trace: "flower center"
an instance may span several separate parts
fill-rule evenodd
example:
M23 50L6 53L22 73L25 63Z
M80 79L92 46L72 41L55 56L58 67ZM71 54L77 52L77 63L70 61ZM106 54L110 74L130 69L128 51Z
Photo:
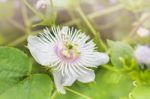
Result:
M72 62L79 58L80 54L80 53L77 49L77 45L70 43L67 41L66 41L62 43L58 46L58 51L57 52L58 54L57 55L63 60L68 62Z

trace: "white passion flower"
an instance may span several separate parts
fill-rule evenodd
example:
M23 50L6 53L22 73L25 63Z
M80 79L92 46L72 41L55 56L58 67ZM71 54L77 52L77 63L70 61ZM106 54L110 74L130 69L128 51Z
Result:
M88 68L89 67L96 67L109 61L109 58L107 54L96 51L96 46L92 40L90 40L89 36L87 36L79 30L65 26L61 28L59 27L52 27L52 32L50 32L47 28L40 34L36 36L29 36L28 39L28 43L27 47L28 47L32 55L38 63L44 66L46 66L52 69L52 71L54 79L55 84L58 92L64 94L66 93L63 86L70 86L77 80L84 83L90 82L94 80L95 76L94 72L93 70Z
M142 45L138 45L135 50L134 53L134 55L136 59L139 64L146 64L146 65L150 64L150 48L146 46Z

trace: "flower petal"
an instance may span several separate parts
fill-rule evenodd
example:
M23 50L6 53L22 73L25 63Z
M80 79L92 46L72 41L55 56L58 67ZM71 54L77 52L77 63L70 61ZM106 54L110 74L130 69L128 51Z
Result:
M96 56L94 60L95 60L95 65L97 66L108 63L109 61L109 56L105 53L95 52L95 56Z
M80 76L76 79L81 82L86 83L93 81L94 81L95 77L94 71L92 70L85 69L83 70L87 73L82 73L84 74Z
M57 91L63 94L67 93L66 92L63 87L62 82L63 77L62 76L60 72L54 71L53 74L55 84Z
M66 86L70 86L75 82L76 78L77 77L65 77L64 80L63 84L61 85Z
M88 52L90 53L85 53L81 59L80 57L80 62L83 66L88 67L96 67L100 65L105 64L109 62L109 58L107 54L98 52Z
M134 55L136 59L139 64L150 64L150 48L148 46L140 45L138 46L137 47L135 51L134 50Z
M52 57L51 56L51 52L52 54L51 49L52 49L51 46L44 42L43 43L41 39L40 41L40 38L36 36L29 36L28 39L28 43L27 47L28 47L32 55L37 62L42 65L49 65L51 61Z

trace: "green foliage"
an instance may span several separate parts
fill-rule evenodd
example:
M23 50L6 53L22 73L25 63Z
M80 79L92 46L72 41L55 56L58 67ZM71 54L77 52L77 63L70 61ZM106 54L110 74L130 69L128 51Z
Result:
M0 87L1 85L0 90L0 94L7 90L9 88L13 86L26 76L30 74L31 70L31 62L30 62L28 57L22 52L16 49L7 47L0 47Z
M84 84L82 83L76 82L76 84L71 87L72 89L73 90L74 90L84 95L89 97L89 99L120 99L128 97L128 95L133 88L132 81L127 77L121 74L119 74L117 73L104 70L100 69L102 70L97 71L96 76L96 78L94 82L88 84ZM73 99L84 99L84 98L78 95L76 95L73 93L68 91L66 95L59 95L59 93L56 97L56 99L70 99L71 96L72 98Z
M134 89L130 94L130 99L150 99L150 93L149 95L150 90L150 86L148 85L144 85L142 86L138 86L134 88Z
M94 35L92 37L97 45L97 50L101 52L108 52L110 56L110 60L109 64L103 66L103 68L96 69L96 77L95 81L87 84L76 81L71 87L66 87L67 94L63 95L56 92L52 93L53 88L53 84L50 77L46 74L48 71L40 65L35 62L33 68L28 56L24 53L17 49L8 47L0 47L0 99L49 99L53 96L53 99L106 99L149 99L150 85L150 68L141 68L136 62L133 55L133 49L129 44L144 44L148 45L150 41L149 36L143 38L137 35L136 33L139 27L143 27L150 30L149 16L150 4L150 0L113 0L111 5L111 0L98 0L94 1L80 0L65 0L57 2L59 0L50 0L51 3L48 7L47 11L43 12L35 8L36 2L31 2L32 0L12 0L5 1L0 2L0 21L2 21L0 25L1 29L0 33L0 44L12 43L13 46L22 47L18 44L24 44L29 34L30 35L36 35L40 31L43 26L50 27L57 24L70 26L77 27L83 30L87 31L87 35ZM108 37L113 37L116 35L118 40L126 39L127 44L119 41L108 41L109 49L107 49L106 45L103 41L99 35L100 34L104 40ZM18 1L20 10L14 10L16 4L13 2ZM69 11L73 11L72 14L69 15ZM143 18L144 14L148 18ZM12 25L10 29L7 26ZM9 35L10 32L15 34ZM59 13L59 17L57 17L57 13ZM3 24L3 20L7 25ZM6 30L2 28L6 26ZM43 73L45 74L38 74Z
M27 55L22 52L19 50L14 48L4 47L0 47L0 87L0 99L49 99L51 95L53 87L52 81L51 80L49 76L44 74L37 74L31 75L31 71L32 67L31 63Z
M133 51L132 47L129 47L131 46L127 44L122 42L116 41L118 42L108 41L108 45L110 46L111 56L111 60L112 64L118 68L129 67L130 67L135 64L135 60L133 55Z
M48 76L44 74L34 74L36 75L32 75L27 78L19 83L15 86L10 89L7 90L7 91L0 95L0 99L50 99L51 93L53 88L52 83L52 82L49 77L50 76Z

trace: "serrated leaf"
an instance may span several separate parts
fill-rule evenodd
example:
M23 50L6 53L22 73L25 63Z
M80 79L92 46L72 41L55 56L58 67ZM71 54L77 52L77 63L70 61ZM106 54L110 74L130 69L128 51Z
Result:
M14 48L4 47L0 47L0 94L4 93L3 92L7 90L13 86L21 80L26 76L30 74L31 70L32 66L31 68L31 62L29 60L28 56L19 50Z
M105 70L101 70L96 73L96 78L94 82L88 84L84 83L80 83L78 82L71 87L70 89L74 90L79 93L84 95L85 96L89 97L89 99L119 99L123 98L128 97L128 95L131 91L133 87L132 82L131 80L123 75L112 72L109 72ZM71 96L71 99L84 99L84 97L78 95L71 92L67 91L67 93L66 95L62 95L58 94L55 99L70 99Z
M51 81L49 76L44 74L36 74L29 76L29 77L22 81L20 83L8 90L4 93L0 95L0 99L50 99L51 93L53 88L52 81Z
M126 65L129 66L131 65L134 59L133 52L132 46L131 48L130 45L127 44L122 42L116 41L118 42L108 41L108 45L110 46L111 54L111 61L113 65L119 68L121 68Z

